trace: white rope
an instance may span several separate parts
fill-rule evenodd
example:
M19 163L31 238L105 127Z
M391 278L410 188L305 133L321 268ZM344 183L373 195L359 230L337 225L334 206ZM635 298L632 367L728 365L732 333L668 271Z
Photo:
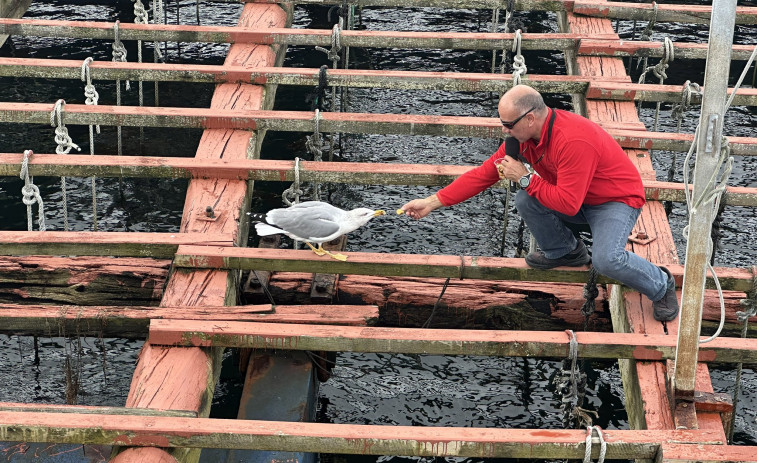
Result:
M91 73L89 65L93 62L93 57L88 57L83 62L82 67L81 80L85 82L84 94L86 98L85 105L98 105L99 95L91 81ZM97 231L98 227L97 222L97 204L96 177L92 175L91 182L92 205L93 213L93 231ZM95 151L94 144L94 130L95 126L89 124L89 137L90 155L93 156ZM100 135L100 126L96 124L96 131Z
M300 197L303 193L301 189L299 175L300 167L299 163L301 158L297 157L295 158L294 173L294 181L291 186L282 193L282 201L288 206L299 203Z
M33 231L32 208L34 203L38 203L38 217L39 231L46 231L45 217L44 212L44 206L39 189L33 182L33 178L29 177L28 165L30 158L33 154L33 150L27 150L23 152L24 157L21 165L20 178L25 181L22 190L22 201L27 207L27 219L28 231Z
M585 441L585 453L583 463L591 463L591 453L594 436L594 432L596 431L597 437L600 444L600 450L599 457L596 463L603 463L605 458L607 447L602 431L602 429L598 426L591 426L587 428L587 435Z
M80 147L73 142L63 121L63 110L65 103L64 99L59 99L54 106L50 116L50 125L55 128L55 142L57 143L56 154L68 154L74 147L77 151L81 151ZM67 197L66 176L61 177L62 199L62 210L64 222L64 230L67 231L69 230L67 207Z
M513 62L513 85L519 85L521 82L521 77L527 73L527 67L525 64L525 59L521 53L521 42L522 40L520 28L515 33L515 37L513 43L512 52L514 53Z

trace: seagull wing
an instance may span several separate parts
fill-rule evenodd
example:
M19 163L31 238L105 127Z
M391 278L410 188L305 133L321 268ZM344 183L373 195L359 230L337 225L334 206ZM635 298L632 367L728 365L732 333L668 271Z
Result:
M346 212L327 203L315 201L307 201L288 208L270 210L267 215L267 221L271 224L282 229L289 235L297 239L319 243L331 240L340 235L340 224L344 219Z

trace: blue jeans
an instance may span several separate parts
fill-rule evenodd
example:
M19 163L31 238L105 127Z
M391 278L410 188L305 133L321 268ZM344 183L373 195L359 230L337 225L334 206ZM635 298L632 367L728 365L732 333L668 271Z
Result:
M625 249L628 237L641 211L619 202L610 202L595 206L583 205L575 216L568 216L545 207L537 200L523 190L519 190L515 197L515 206L546 257L552 259L559 258L573 251L577 245L577 240L565 223L588 224L593 237L592 254L592 263L597 272L618 281L643 294L653 301L660 300L665 295L667 286L667 275L657 266L637 255Z

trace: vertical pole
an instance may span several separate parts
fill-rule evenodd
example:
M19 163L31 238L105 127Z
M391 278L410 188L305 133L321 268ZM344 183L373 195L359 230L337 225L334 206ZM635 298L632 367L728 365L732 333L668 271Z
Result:
M699 136L696 148L696 162L692 198L699 198L718 164L720 152L724 113L727 94L729 69L736 10L736 0L713 0L704 88L698 131ZM694 394L699 340L701 324L700 311L703 305L705 280L710 251L709 247L712 222L716 213L713 204L691 211L682 292L682 301L673 384L676 399L691 400Z

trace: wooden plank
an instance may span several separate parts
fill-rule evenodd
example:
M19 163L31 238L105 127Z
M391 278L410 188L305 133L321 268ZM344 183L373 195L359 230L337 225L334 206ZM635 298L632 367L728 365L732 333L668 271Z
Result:
M20 18L24 15L31 3L31 0L0 0L0 18ZM0 34L0 47L2 47L8 38L8 35Z
M716 463L757 462L757 446L725 445L687 444L671 444L662 444L660 453L656 459L656 463Z
M317 256L309 250L298 250L242 248L226 248L207 246L180 246L174 261L176 267L203 268L220 268L246 270L253 268L280 271L309 272L316 270L327 273L397 276L407 276L499 280L585 283L588 270L568 267L559 267L548 271L529 268L523 259L491 257L370 253L354 252L345 253L349 257L345 263L325 256ZM717 267L716 271L722 290L750 291L753 277L751 268L745 269ZM683 266L670 264L669 269L680 287ZM600 275L596 281L600 284L618 284L615 280ZM708 279L708 287L714 287L712 280Z
M712 8L708 5L659 4L655 6L651 4L639 3L615 2L599 0L574 1L572 11L575 15L582 15L600 18L606 18L630 20L641 20L663 22L690 23L697 24L709 24ZM753 25L757 23L757 7L737 7L735 20L737 24Z
M179 410L140 409L136 408L71 405L43 404L9 403L10 402L0 402L0 411L35 413L91 414L106 415L126 415L150 417L151 416L160 416L190 418L196 418L197 414L191 411Z
M140 80L221 83L244 83L311 86L319 85L320 69L271 67L247 68L241 66L149 63L98 61L93 61L90 66L92 80ZM465 91L503 91L512 86L513 75L507 74L385 70L329 69L326 75L328 85L349 87L411 89L431 89ZM6 76L53 79L80 79L81 61L75 60L36 59L0 57L0 75ZM546 93L583 93L588 89L589 79L581 76L528 74L522 78L536 89ZM630 83L630 77L609 79Z
M211 327L207 322L190 320L156 320L151 321L149 339L152 344L183 346L216 346L246 348L296 350L401 353L439 355L470 355L555 358L564 358L568 356L571 337L564 332L485 330L461 330L410 328L384 328L241 322L214 322ZM674 359L676 340L673 336L612 333L576 332L579 358L655 360ZM720 337L700 347L699 361L731 363L752 363L757 361L757 339L731 338Z
M179 246L187 244L222 246L233 246L232 235L195 233L110 232L84 232L34 231L30 232L0 231L0 255L10 256L47 255L63 256L70 255L145 257L164 259L173 257Z
M64 120L67 124L90 125L94 124L109 125L217 129L266 130L312 132L315 126L314 113L301 111L278 111L156 107L147 109L132 106L83 105L65 105ZM325 112L320 114L319 128L323 132L364 133L489 138L502 138L501 122L497 118L390 114L346 113ZM687 151L693 138L691 134L640 131L640 123L599 123L625 148ZM36 103L5 103L0 103L0 122L8 122L41 124L48 120L53 105ZM757 155L757 137L727 137L734 155Z
M98 156L94 159L87 155L34 154L29 164L30 175L37 176L171 178L196 178L241 179L265 181L295 181L294 161L263 160L259 159L241 160L122 156ZM474 167L470 166L366 163L351 162L299 161L299 179L304 182L365 184L378 185L405 185L444 186ZM686 202L683 183L661 182L652 179L643 181L647 200ZM757 207L757 188L729 186L720 202L725 205ZM0 153L0 176L17 176L18 166L23 158L21 153ZM493 188L507 188L506 184L499 182ZM199 218L203 219L204 211L200 207ZM123 242L131 242L132 238L127 238ZM197 243L207 242L205 238Z
M586 93L586 98L628 101L656 102L681 103L682 86L674 85L644 84L609 82L591 82ZM739 88L732 104L752 106L757 105L757 88ZM701 104L701 97L694 95L691 99L691 104ZM733 88L729 88L727 92L729 96L733 94Z
M191 306L169 307L133 306L116 307L108 306L64 306L3 304L0 310L0 332L8 334L44 336L58 336L62 333L75 333L81 336L98 336L132 338L147 338L150 319L177 319L215 321L251 321L269 323L300 323L363 326L369 321L378 318L378 307L374 305L278 305L274 308L269 304L237 306Z
M584 455L586 430L550 430L450 427L384 426L194 418L145 417L67 414L63 422L61 414L0 412L0 433L4 440L24 440L87 443L169 447L228 448L316 452L364 455L454 456L462 457L551 459L562 458L582 459ZM606 459L653 458L662 443L690 443L717 444L721 443L711 431L691 430L654 431L602 430L607 447ZM600 445L592 445L592 459L599 456Z
M631 40L633 41L601 39L583 38L578 49L578 53L584 56L606 56L625 57L632 56L662 58L665 53L664 42ZM708 43L701 43L673 42L674 55L676 59L706 59ZM733 44L731 51L731 60L748 60L754 48L752 45Z
M332 29L306 29L272 28L259 29L218 26L206 26L120 23L119 28L120 40L165 41L219 43L241 43L269 45L331 46ZM350 30L344 29L340 32L340 45L348 47L415 48L481 50L512 49L515 33L426 32L400 31ZM64 37L113 40L114 22L44 20L36 19L0 19L0 34L23 36ZM554 33L526 33L521 35L521 46L523 50L559 50L575 47L580 37Z

